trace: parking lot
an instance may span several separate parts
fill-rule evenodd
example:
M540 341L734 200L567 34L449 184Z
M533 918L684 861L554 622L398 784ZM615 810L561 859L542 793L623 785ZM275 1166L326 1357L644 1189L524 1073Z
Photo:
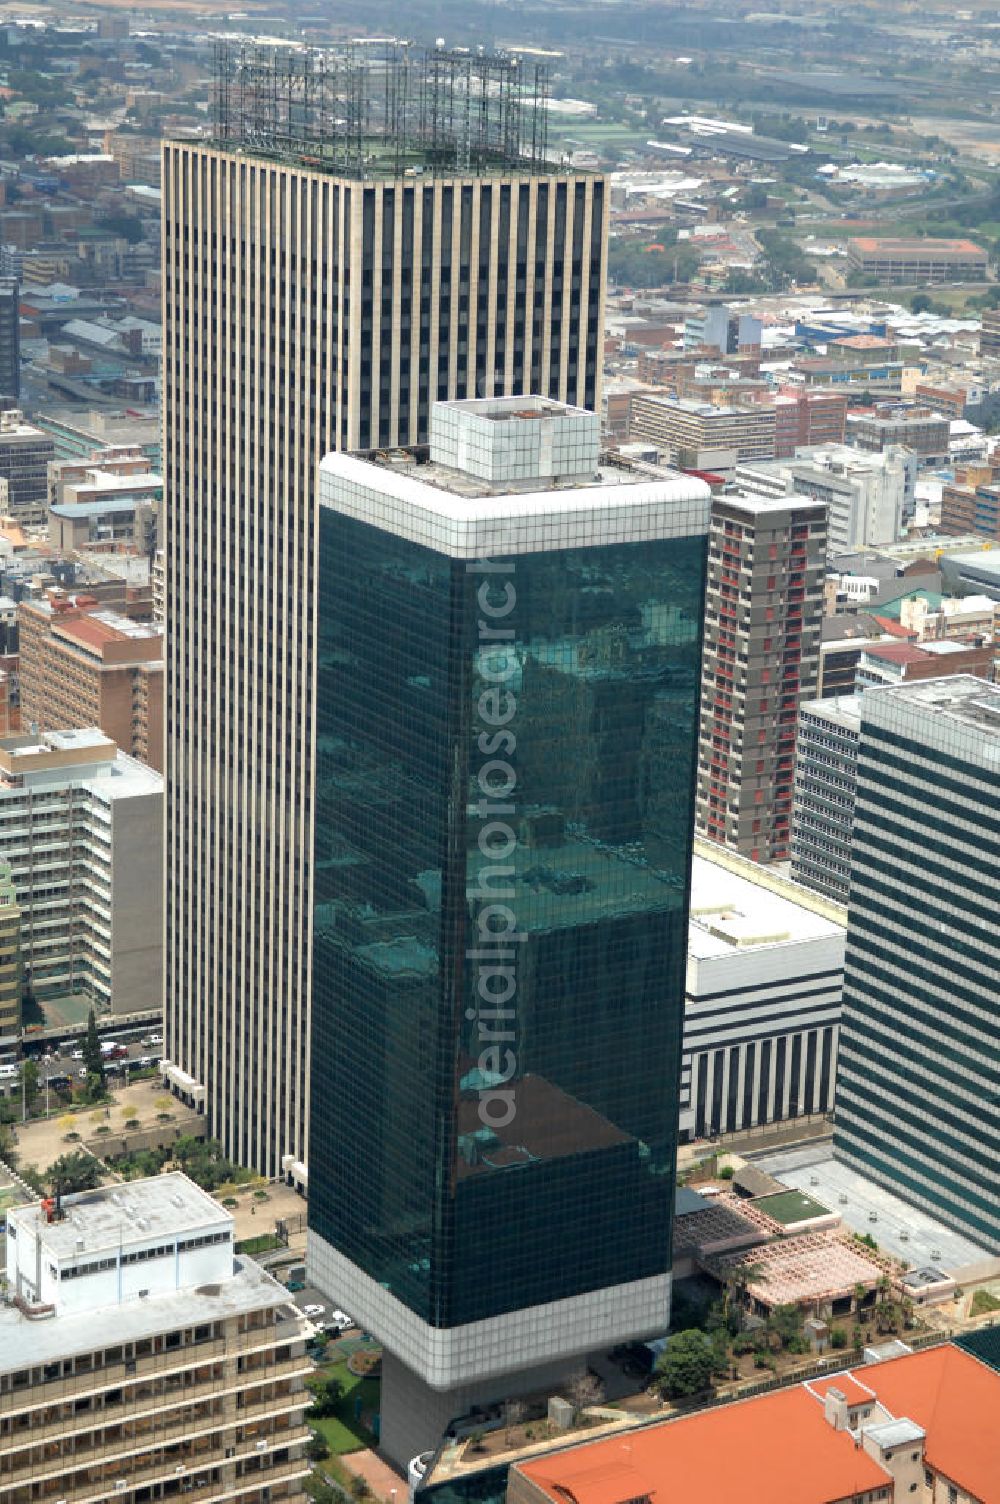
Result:
M301 1291L290 1292L290 1299L307 1318L315 1329L326 1329L330 1325L333 1312L344 1309L331 1301L316 1287L308 1285ZM321 1314L308 1314L308 1307L322 1307ZM357 1328L353 1326L347 1330L355 1337L360 1335ZM332 1329L328 1334L334 1339L338 1333Z
M102 1032L100 1036L106 1077L112 1084L127 1085L133 1072L157 1067L163 1055L162 1031L158 1026L152 1025L147 1028L132 1027L121 1030ZM62 1084L78 1084L86 1074L83 1062L82 1036L74 1036L61 1041L28 1041L24 1052L39 1065L39 1088L44 1090L47 1080L51 1090Z

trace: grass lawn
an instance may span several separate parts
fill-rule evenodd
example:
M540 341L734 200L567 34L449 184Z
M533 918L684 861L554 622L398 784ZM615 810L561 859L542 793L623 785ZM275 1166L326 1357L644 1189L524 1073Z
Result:
M335 1378L341 1385L341 1397L334 1415L321 1418L310 1418L308 1423L325 1441L333 1454L341 1455L376 1446L376 1439L363 1423L362 1417L378 1410L380 1397L380 1382L376 1379L361 1379L348 1370L346 1360L320 1366L316 1372L316 1379Z
M970 1314L976 1316L1000 1310L1000 1300L984 1288L976 1291L971 1303Z
M784 1225L788 1225L827 1215L829 1210L804 1193L797 1190L789 1190L758 1198L757 1204L768 1214Z

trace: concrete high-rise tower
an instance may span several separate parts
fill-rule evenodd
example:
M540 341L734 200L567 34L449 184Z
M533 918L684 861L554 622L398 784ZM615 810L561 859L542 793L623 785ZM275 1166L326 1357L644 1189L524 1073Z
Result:
M967 1236L994 1254L1000 1253L1000 1191L995 1170L1000 1157L1000 1006L997 989L1000 955L996 878L1000 863L1000 690L976 677L962 675L907 685L867 689L861 699L843 1012L836 1098L834 1156Z
M789 856L797 718L801 702L816 698L827 535L826 505L798 497L777 498L719 496L713 502L709 544L696 824L698 833L757 861L783 860Z
M357 45L331 52L241 44L219 45L213 140L165 143L163 156L164 470L166 504L166 1075L174 1090L203 1107L230 1155L269 1174L305 1177L311 957L311 872L316 478L320 459L331 451L426 443L429 407L436 399L532 392L594 408L599 401L606 197L601 178L560 170L545 153L545 71L533 59Z

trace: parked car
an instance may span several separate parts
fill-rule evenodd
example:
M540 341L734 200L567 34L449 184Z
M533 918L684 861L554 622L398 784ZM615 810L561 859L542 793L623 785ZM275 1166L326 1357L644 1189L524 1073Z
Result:
M325 1324L326 1332L339 1334L344 1332L354 1325L353 1320L344 1312L340 1310L334 1310Z
M290 1293L296 1293L302 1291L305 1287L304 1282L300 1281L289 1281L286 1287Z
M159 1046L163 1044L163 1038L161 1034L153 1033L142 1038L140 1042L143 1047Z
M303 1307L303 1314L310 1318L317 1318L323 1315L325 1311L325 1307L321 1304L311 1303Z
M75 1049L70 1054L70 1059L79 1061L83 1059L83 1049Z

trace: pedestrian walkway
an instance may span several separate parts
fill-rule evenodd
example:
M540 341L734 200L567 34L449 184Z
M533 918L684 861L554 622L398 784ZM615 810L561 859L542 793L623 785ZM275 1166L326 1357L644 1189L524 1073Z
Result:
M343 1455L339 1460L355 1476L363 1477L374 1496L390 1504L404 1504L409 1492L405 1478L372 1450L363 1450Z

